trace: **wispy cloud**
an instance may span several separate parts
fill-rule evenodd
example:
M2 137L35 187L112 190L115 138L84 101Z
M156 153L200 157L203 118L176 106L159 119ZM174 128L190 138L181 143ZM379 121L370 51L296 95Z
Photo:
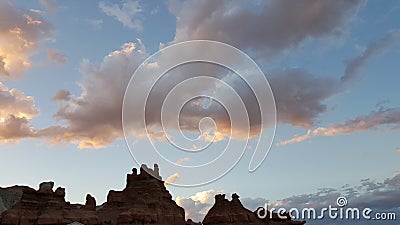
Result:
M67 63L67 59L65 55L63 54L62 54L55 49L49 49L48 52L48 59L51 61L56 63L60 65L65 65Z
M308 130L306 134L302 135L296 135L292 138L287 140L278 142L277 145L278 146L279 146L295 143L302 142L310 138L312 134L311 135L311 130Z
M354 77L358 75L360 71L365 65L370 58L374 56L382 53L385 51L396 42L400 41L400 30L395 30L388 32L385 36L378 40L370 43L366 48L361 55L350 59L346 61L346 68L345 73L340 80L346 82L355 78Z
M121 7L117 4L114 4L110 5L105 3L106 2L101 2L99 3L99 7L106 15L114 17L126 27L140 31L142 30L142 25L141 21L136 17L142 12L142 9L138 1L130 0L125 0Z
M190 159L189 157L185 157L183 158L182 158L175 162L177 165L182 165L186 162L191 160Z
M312 137L321 136L331 136L349 134L379 128L384 128L393 130L396 129L400 129L400 108L381 108L380 110L374 111L367 115L359 116L353 119L348 120L344 122L332 124L326 127L319 127L313 130L309 130L305 135L298 136L298 135L288 140L280 141L277 145L279 146L303 141L308 139Z
M168 177L165 181L165 185L167 186L174 183L178 180L180 179L180 174L178 173L174 173L174 174Z

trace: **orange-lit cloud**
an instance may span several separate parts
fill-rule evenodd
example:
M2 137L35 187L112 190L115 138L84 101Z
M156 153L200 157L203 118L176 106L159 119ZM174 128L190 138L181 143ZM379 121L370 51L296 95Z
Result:
M168 177L165 181L165 185L169 185L174 183L178 180L180 179L180 174L178 173L174 173L174 174Z
M1 104L0 113L0 120L3 120L10 115L13 115L17 117L25 118L30 119L37 115L39 112L37 108L35 108L34 99L32 96L26 96L23 92L18 89L10 89L0 82L0 106Z
M30 119L36 116L39 112L34 103L34 97L25 95L22 91L14 88L10 89L0 82L0 106L1 104L0 113L0 143L14 142L24 138L32 138L35 134L35 130L30 123Z
M186 162L191 160L190 159L189 157L186 157L182 158L175 162L177 165L183 165L185 161Z
M79 148L100 148L109 145L114 141L123 138L122 127L122 104L125 90L134 71L148 55L143 44L139 39L137 43L125 43L120 50L114 51L108 54L100 65L95 65L86 60L82 62L80 69L83 79L80 83L83 93L79 96L72 96L68 90L60 90L52 99L60 102L55 118L65 122L66 126L55 126L39 131L40 135L46 137L53 143L65 142L77 144ZM248 127L242 125L231 130L231 123L227 114L218 104L212 104L207 110L196 104L188 104L180 116L180 123L182 131L197 132L199 128L199 121L207 115L214 119L216 126L216 130L205 129L200 139L204 141L212 141L217 142L229 137L244 139L248 137ZM168 92L171 84L180 82L185 73L181 73L169 79L167 85L161 80L154 89L155 91L150 94L146 112L147 131L149 135L159 141L165 140L165 134L160 132L161 122L158 115L161 111L162 104L159 104ZM130 112L133 120L126 129L137 138L147 138L146 130L141 126L142 118L136 115L139 109L135 109ZM251 122L255 124L250 136L258 133L257 126L258 117L254 116ZM252 111L256 116L258 111L253 108ZM243 119L237 124L246 124ZM157 64L152 63L150 69ZM203 87L207 89L216 87ZM167 114L167 116L176 116ZM173 121L168 119L165 121Z
M277 146L280 146L294 143L303 142L305 140L309 139L311 136L311 130L308 130L306 134L304 135L296 135L292 138L288 140L278 142Z
M50 37L52 32L52 26L41 18L37 13L17 8L9 1L1 1L0 4L0 29L0 80L9 79L14 79L20 77L26 70L32 66L30 58L37 50L38 43Z
M357 117L353 119L340 123L332 124L326 127L319 127L313 130L309 130L305 135L300 136L296 136L288 140L279 142L277 145L282 145L294 143L303 141L309 138L319 136L331 136L348 134L365 131L378 128L387 128L391 130L400 129L400 108L391 108L387 109L381 108L380 110L374 111L367 115Z
M66 122L66 126L54 126L41 130L38 135L44 137L54 144L62 142L77 144L79 148L101 148L110 145L113 141L123 138L121 120L123 95L127 84L133 72L138 66L148 55L145 50L143 45L137 45L133 43L125 43L120 50L114 51L107 55L104 59L101 65L97 65L91 64L88 60L84 60L79 68L83 76L83 81L79 83L82 90L82 94L76 97L71 95L68 90L61 90L52 98L60 103L58 112L55 114L55 118Z

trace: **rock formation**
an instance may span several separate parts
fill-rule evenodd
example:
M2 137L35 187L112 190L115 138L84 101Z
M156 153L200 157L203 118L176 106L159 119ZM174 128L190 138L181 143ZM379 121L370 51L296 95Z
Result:
M225 194L220 194L215 196L215 202L214 206L210 209L203 221L203 225L301 225L305 223L304 221L293 221L289 219L285 220L279 219L277 215L273 215L273 219L269 219L269 215L266 219L259 219L256 213L249 210L244 207L240 201L238 194L233 194L231 202L225 198Z
M21 199L8 210L1 214L0 220L2 225L31 225L35 224L40 225L49 224L67 224L76 221L82 222L86 224L99 224L95 211L82 210L79 205L71 205L65 201L65 190L62 188L57 188L54 192L53 189L54 183L50 182L44 182L46 183L41 183L39 189L35 190L27 187L23 188Z
M96 208L96 200L89 193L86 197L86 205L71 204L65 201L65 190L62 188L58 188L53 192L54 182L47 182L41 183L38 190L27 187L17 187L5 189L0 189L0 206L4 211L0 217L0 225L65 225L74 222L78 222L88 225L98 225L102 224L119 225L132 224L177 225L186 225L184 209L178 206L172 199L172 197L165 187L164 182L155 178L161 178L156 164L153 171L144 165L140 169L139 175L134 167L133 173L127 175L127 184L124 190L120 191L111 190L107 197L107 202Z
M127 184L125 189L121 191L110 191L107 197L107 202L100 207L97 212L101 220L104 224L160 224L170 225L168 224L185 225L185 214L184 209L178 206L172 199L172 197L166 188L163 181L153 178L156 177L161 178L158 172L158 166L154 165L154 170L151 170L144 165L140 168L140 172L138 175L135 167L132 171L132 174L127 174Z
M185 221L185 210L176 204L161 179L158 166L154 164L154 169L149 168L143 164L138 175L136 167L132 170L132 174L127 174L126 187L120 191L110 190L106 202L100 206L96 206L96 199L88 193L85 205L71 204L65 201L65 189L60 187L53 191L54 182L45 182L41 183L38 190L23 186L16 186L0 190L0 225L66 225L74 222L78 222L87 225L126 225L130 224L139 225L202 225L189 220ZM224 195L215 196L216 203L210 210L203 221L203 225L292 225L305 223L288 220L281 220L274 215L272 219L259 219L256 214L244 208L239 199L238 195L234 194L231 201L226 200Z

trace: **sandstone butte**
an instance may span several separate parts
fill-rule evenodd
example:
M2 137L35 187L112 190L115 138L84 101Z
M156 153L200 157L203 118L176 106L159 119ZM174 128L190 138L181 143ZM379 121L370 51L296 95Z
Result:
M65 225L76 222L87 225L126 225L130 224L145 225L149 224L158 225L241 225L293 225L304 224L304 221L281 220L274 214L271 219L262 220L257 217L256 213L244 208L239 199L239 195L233 194L231 201L225 199L225 195L216 195L214 205L205 217L203 223L195 223L189 219L185 221L185 211L173 201L171 196L160 176L158 167L155 163L153 170L142 164L139 175L136 168L132 169L132 174L127 174L126 187L121 191L109 191L106 202L100 206L96 206L96 200L91 195L87 195L85 205L71 204L65 201L65 189L60 187L53 191L54 182L45 182L41 184L38 190L25 186L15 186L7 188L0 188L0 225Z

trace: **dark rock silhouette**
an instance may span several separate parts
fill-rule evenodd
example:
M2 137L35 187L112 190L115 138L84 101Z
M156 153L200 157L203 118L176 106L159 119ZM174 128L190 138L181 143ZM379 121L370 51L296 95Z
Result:
M107 202L102 205L97 211L100 218L104 223L119 224L168 224L185 225L185 214L184 209L178 206L172 199L171 195L166 188L159 174L157 165L154 166L154 170L149 169L146 165L142 165L139 175L135 167L132 171L132 174L127 174L127 184L125 189L121 191L117 191L111 190L107 197ZM160 178L156 180L154 177Z
M78 222L88 225L110 224L114 225L137 224L174 225L186 225L184 209L180 207L173 201L171 196L160 177L158 166L155 165L153 170L144 165L140 169L139 175L134 167L133 173L127 175L127 184L124 190L120 191L111 190L108 194L107 198L107 202L100 206L96 207L96 199L89 194L86 197L86 205L81 205L77 204L75 205L65 201L65 190L62 188L58 188L53 192L54 182L48 182L41 183L38 191L28 187L15 187L2 190L0 198L4 212L0 215L0 225L65 225L74 222ZM8 199L13 196L14 201L7 201L5 205L3 199Z
M84 206L83 207L84 209L91 210L96 210L96 201L94 197L93 197L89 194L87 194L86 198L86 202Z
M65 189L60 187L53 191L54 182L45 182L41 183L38 190L23 186L16 186L0 190L0 225L66 225L73 222L78 222L88 225L126 225L130 224L145 225L149 224L156 225L201 225L201 223L195 223L191 220L185 221L185 211L174 202L159 174L159 167L155 164L153 170L143 164L138 175L136 168L132 169L132 174L127 174L126 187L120 191L110 190L105 203L97 207L95 198L88 194L85 205L71 204L65 201ZM233 194L231 202L226 199L224 194L215 196L216 202L204 219L203 224L208 225L259 225L263 224L282 225L304 224L304 222L296 222L289 220L259 220L256 214L244 208L237 194Z
M232 200L230 201L225 198L225 194L220 194L215 196L215 202L214 206L210 209L203 221L204 225L254 225L300 225L306 223L303 221L293 221L289 219L283 220L278 218L277 215L273 215L273 219L269 219L270 217L265 218L267 219L259 219L256 213L249 210L245 208L239 200L239 197L236 193L232 195Z

